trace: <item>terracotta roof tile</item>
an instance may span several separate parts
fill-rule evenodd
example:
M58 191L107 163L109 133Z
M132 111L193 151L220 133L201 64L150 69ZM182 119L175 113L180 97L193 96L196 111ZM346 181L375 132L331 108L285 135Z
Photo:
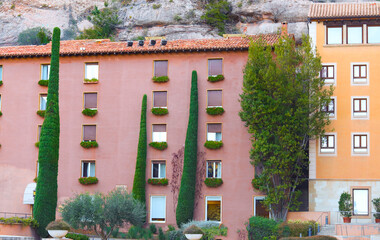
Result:
M363 3L314 3L310 5L308 16L311 20L316 19L329 19L352 18L375 17L380 17L380 3L370 2Z

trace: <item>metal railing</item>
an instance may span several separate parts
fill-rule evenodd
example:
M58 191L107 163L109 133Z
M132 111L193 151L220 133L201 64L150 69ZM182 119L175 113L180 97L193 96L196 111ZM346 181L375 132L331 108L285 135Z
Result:
M32 217L32 214L24 213L20 213L4 212L0 212L0 218L9 218L13 217L26 218Z

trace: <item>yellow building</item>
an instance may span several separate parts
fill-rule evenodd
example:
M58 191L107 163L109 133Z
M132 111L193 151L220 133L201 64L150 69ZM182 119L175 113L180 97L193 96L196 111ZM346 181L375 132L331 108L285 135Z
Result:
M335 89L330 105L322 109L330 113L331 124L326 131L326 135L316 140L310 141L309 196L309 211L330 211L332 223L342 221L338 211L338 202L341 193L345 191L351 194L354 206L354 221L361 222L372 222L374 209L371 200L380 197L380 147L376 147L380 140L380 3L315 3L310 6L309 17L309 34L318 52L321 56L323 65L321 76L325 78L326 85L333 85Z

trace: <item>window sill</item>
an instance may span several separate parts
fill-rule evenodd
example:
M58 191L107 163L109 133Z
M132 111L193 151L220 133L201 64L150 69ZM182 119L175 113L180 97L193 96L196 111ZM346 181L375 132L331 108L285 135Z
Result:
M373 43L369 44L365 43L361 43L359 44L324 44L323 47L367 47L376 46L380 46L380 43L375 44Z

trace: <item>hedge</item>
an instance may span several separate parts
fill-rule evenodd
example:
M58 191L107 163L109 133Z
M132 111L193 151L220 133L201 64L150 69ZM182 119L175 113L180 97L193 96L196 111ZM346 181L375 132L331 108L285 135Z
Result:
M87 108L83 110L82 113L84 115L92 117L96 115L98 111L96 110L98 109L91 109Z
M169 80L168 76L163 76L157 77L155 76L152 78L153 82L159 83L168 82Z
M79 144L84 148L88 148L86 149L91 148L96 148L98 147L98 143L96 141L86 142L88 141L83 141Z
M38 113L36 114L44 118L45 116L46 110L39 110L35 113Z
M86 83L98 83L99 80L96 78L89 79L85 78L84 81Z
M223 180L220 178L206 178L204 182L205 182L205 185L209 187L213 187L213 188L221 186L223 184Z
M206 141L204 145L206 148L214 150L216 149L220 149L223 145L223 142L221 141Z
M168 147L167 142L153 142L149 143L149 145L150 146L158 150L164 150Z
M212 82L216 82L224 80L224 76L222 75L217 75L215 76L210 76L208 77L208 81Z
M98 178L94 177L82 177L78 179L79 183L85 185L89 185L98 183Z
M89 237L85 235L81 234L71 233L67 233L65 237L73 240L89 240Z
M148 183L152 185L164 186L168 185L168 179L164 178L160 178L162 179L148 179Z
M206 110L207 114L212 115L222 115L224 113L224 109L221 107L210 107L206 108Z
M151 111L154 115L160 116L168 114L168 109L166 108L152 108Z
M37 83L41 86L48 86L49 80L41 80Z

